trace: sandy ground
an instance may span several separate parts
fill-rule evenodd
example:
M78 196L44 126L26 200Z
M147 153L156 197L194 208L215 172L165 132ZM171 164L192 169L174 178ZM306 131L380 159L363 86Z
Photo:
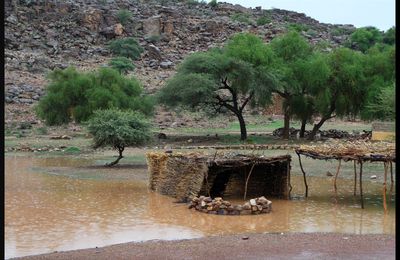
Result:
M358 235L327 233L271 233L269 234L248 234L208 237L198 239L171 241L164 241L158 240L139 243L128 243L96 248L69 251L17 258L29 260L38 259L111 259L364 259L395 259L395 237L388 235Z

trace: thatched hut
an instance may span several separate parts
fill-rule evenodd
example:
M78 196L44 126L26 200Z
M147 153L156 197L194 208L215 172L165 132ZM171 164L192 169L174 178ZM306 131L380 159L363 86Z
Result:
M177 153L151 152L147 154L147 159L150 177L149 178L149 185L150 189L165 195L173 196L180 201L187 201L193 197L203 195L213 197L233 197L241 198L258 197L262 196L289 199L290 193L290 166L291 156L287 155L271 157L243 155L221 154L213 156L196 153Z

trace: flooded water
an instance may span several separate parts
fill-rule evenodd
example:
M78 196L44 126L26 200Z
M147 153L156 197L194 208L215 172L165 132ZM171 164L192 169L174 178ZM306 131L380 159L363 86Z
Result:
M273 201L271 214L248 216L225 216L209 215L187 209L187 205L174 203L174 199L148 191L147 186L147 169L143 167L123 167L113 170L90 166L96 164L95 160L70 158L45 158L13 156L7 155L5 161L5 258L108 245L133 241L184 239L225 234L260 232L330 232L364 234L376 233L383 234L395 234L395 208L393 199L388 204L388 211L385 215L382 206L382 182L365 180L364 184L365 210L360 209L359 197L353 197L353 183L345 178L338 179L338 194L333 193L332 178L311 176L308 178L309 190L309 198L303 199L304 187L302 176L294 174L291 178L293 200L289 201L269 198Z

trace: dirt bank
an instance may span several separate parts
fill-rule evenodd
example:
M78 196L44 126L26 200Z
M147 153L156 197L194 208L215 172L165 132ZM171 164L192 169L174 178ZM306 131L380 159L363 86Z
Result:
M207 237L199 239L172 241L151 241L140 243L127 243L103 247L62 252L17 258L29 260L38 259L146 259L387 259L395 259L395 237L388 235L358 235L327 233L292 233L282 234L271 233L269 234L255 234L223 236Z

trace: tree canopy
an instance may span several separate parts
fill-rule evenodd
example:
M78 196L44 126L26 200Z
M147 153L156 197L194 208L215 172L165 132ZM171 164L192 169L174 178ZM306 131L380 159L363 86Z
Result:
M110 146L119 151L119 156L116 161L113 162L107 165L112 166L116 164L123 158L122 154L125 148L129 146L136 146L144 144L151 139L150 130L150 125L143 115L139 113L131 111L124 111L117 109L107 109L103 110L96 110L91 118L88 122L88 132L93 135L94 147L95 148Z
M270 90L275 83L274 77L270 72L268 67L272 53L268 50L262 40L256 36L251 34L237 34L230 40L224 48L212 49L206 52L198 53L193 54L186 58L178 69L176 75L168 81L166 85L159 93L159 101L168 106L182 106L193 110L206 108L218 113L231 112L237 117L240 124L241 132L241 140L247 139L247 133L243 115L243 111L249 103L253 106L264 105L270 100Z
M127 78L121 75L116 71L110 68L101 68L94 72L78 72L74 67L70 67L64 70L55 70L48 75L50 82L46 87L46 95L42 97L37 106L36 111L39 117L45 120L46 124L51 125L58 125L67 123L73 120L79 123L87 120L96 109L105 109L113 107L118 108L136 110L148 115L152 113L153 104L151 98L143 95L141 86L138 80L134 78Z

